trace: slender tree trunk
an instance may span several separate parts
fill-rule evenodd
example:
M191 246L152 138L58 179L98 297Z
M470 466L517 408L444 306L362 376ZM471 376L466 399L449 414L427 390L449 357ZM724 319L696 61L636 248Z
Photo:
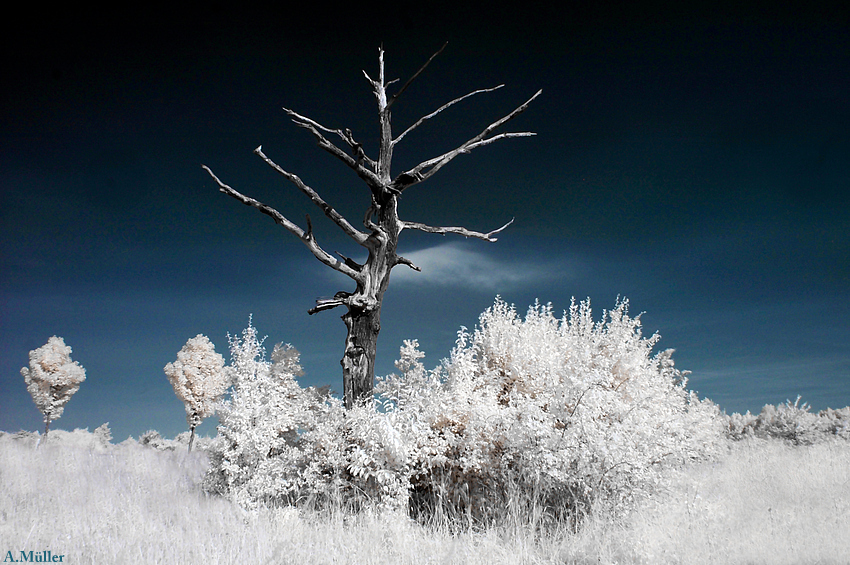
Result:
M190 428L191 433L190 434L190 438L188 446L188 452L191 453L194 440L195 436L195 425Z

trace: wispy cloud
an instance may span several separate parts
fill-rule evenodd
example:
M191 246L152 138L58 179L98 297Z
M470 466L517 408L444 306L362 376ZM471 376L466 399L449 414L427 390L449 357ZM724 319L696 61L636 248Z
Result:
M446 287L459 287L479 289L491 292L515 288L524 284L556 278L570 278L575 275L563 265L552 263L540 263L509 257L500 257L492 253L469 249L462 243L448 243L411 252L407 252L402 255L420 268L422 272L416 272L399 265L393 272L393 283L404 285L424 285Z

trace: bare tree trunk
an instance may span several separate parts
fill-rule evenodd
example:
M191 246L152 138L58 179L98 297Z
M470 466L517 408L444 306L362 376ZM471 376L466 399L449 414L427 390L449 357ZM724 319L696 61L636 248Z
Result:
M189 429L191 430L189 443L188 446L188 452L191 453L193 444L195 437L195 426L193 426Z
M367 222L372 230L366 246L370 250L365 265L361 266L349 260L349 264L358 268L362 278L354 294L346 298L348 312L342 317L347 329L344 354L341 363L343 369L344 399L345 406L351 408L356 402L365 403L372 400L377 342L381 327L380 316L384 293L388 288L391 270L398 262L396 248L400 229L396 211L396 196L385 195L380 200L376 199L372 210L378 212L378 224Z
M343 369L344 402L346 407L351 407L358 403L366 403L372 396L374 381L374 367L376 355L377 340L380 329L380 310L362 311L351 309L342 318L347 328L347 332L344 355L340 362Z
M509 132L492 135L495 130L522 112L539 95L539 91L508 115L492 123L481 132L453 150L425 161L393 177L391 171L394 148L409 133L447 108L474 95L499 89L504 85L474 91L453 100L421 118L396 137L392 136L390 107L440 52L442 47L393 95L389 96L385 88L396 81L385 81L383 49L379 49L379 74L376 81L363 72L371 84L377 101L380 126L380 146L377 160L368 157L349 129L328 128L307 117L285 108L295 124L310 131L322 148L351 168L367 185L371 194L371 202L364 219L365 232L358 230L298 177L279 166L263 153L261 145L255 151L265 162L291 182L315 204L345 233L369 252L366 262L362 265L340 254L341 261L319 246L313 233L310 217L306 216L307 230L302 229L273 208L241 193L224 183L207 166L202 166L218 185L220 191L264 213L300 239L320 262L352 279L357 284L354 292L339 291L332 299L322 298L307 312L312 314L344 305L348 310L342 317L347 329L344 354L341 363L343 370L343 395L346 408L372 400L377 339L380 331L380 314L383 297L389 283L391 269L401 263L417 271L421 270L396 252L400 233L406 228L441 234L452 233L493 242L496 235L511 224L512 220L496 230L485 233L469 230L463 227L434 227L419 223L400 220L397 211L398 197L405 190L428 179L457 156L502 139L532 136L532 132ZM336 134L351 150L346 152L326 138L324 133Z

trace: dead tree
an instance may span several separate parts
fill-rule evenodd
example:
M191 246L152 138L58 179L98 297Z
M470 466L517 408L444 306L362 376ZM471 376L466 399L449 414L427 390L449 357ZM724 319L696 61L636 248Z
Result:
M535 135L530 132L513 132L493 134L493 132L525 110L541 91L512 111L455 149L425 161L392 177L391 162L396 145L417 127L451 106L474 95L495 90L504 85L474 91L449 102L421 118L396 137L392 135L390 109L411 83L445 47L445 44L394 94L388 95L387 88L398 80L385 81L383 48L379 49L379 74L375 81L364 71L377 99L380 130L380 146L377 160L368 157L349 129L331 129L294 111L284 108L295 124L308 130L322 148L351 168L369 188L372 199L363 219L364 232L356 228L298 176L287 171L273 161L258 147L254 152L308 197L344 232L367 251L366 261L361 264L339 253L339 259L325 251L316 241L309 214L306 218L306 231L271 207L243 194L221 181L207 166L203 166L224 193L264 213L300 239L320 262L352 279L357 284L353 292L340 291L331 299L318 299L310 314L342 306L348 310L342 317L347 329L344 353L341 363L343 370L344 403L347 408L372 398L377 339L380 329L380 315L383 297L389 283L391 270L399 264L420 271L412 262L396 253L401 230L411 229L440 234L450 233L491 241L514 220L493 231L482 233L459 227L435 227L399 219L397 208L399 198L406 189L430 178L457 156L502 139ZM327 134L338 136L349 149L345 151L329 140Z

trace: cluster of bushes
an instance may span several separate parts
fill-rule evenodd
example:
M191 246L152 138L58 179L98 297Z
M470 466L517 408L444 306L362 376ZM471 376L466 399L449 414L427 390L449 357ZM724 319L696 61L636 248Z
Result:
M490 523L508 519L546 523L576 523L594 508L621 511L666 485L668 468L709 458L723 450L725 439L776 438L801 446L836 437L850 440L850 407L813 414L800 400L763 408L762 413L724 416L710 400L701 400L687 389L687 373L675 368L671 349L652 355L660 336L642 336L640 317L629 317L627 301L620 301L595 322L589 301L573 303L560 319L554 316L551 305L533 304L523 317L498 297L472 332L462 327L450 356L433 369L426 369L416 340L404 341L394 374L377 379L375 403L346 410L326 388L302 388L295 379L302 374L297 350L288 344L276 344L267 360L264 343L251 323L239 336L228 336L231 360L228 366L204 335L191 339L165 371L185 406L190 430L169 441L152 429L141 436L137 444L158 451L192 448L195 426L216 410L220 421L217 438L198 438L197 447L208 454L210 463L203 487L246 508L281 505L334 506L402 509L420 520L456 524ZM22 371L33 383L50 382L80 372L57 337L31 355L31 367ZM101 451L110 445L111 433L107 423L93 431L53 432L50 440ZM40 394L43 401L47 428L69 396ZM41 443L47 437L22 432L11 437ZM228 399L218 400L226 388Z
M651 355L659 336L643 337L639 317L629 317L625 300L594 322L589 302L574 303L560 320L549 305L533 304L524 318L500 299L482 315L474 332L462 327L451 356L434 369L426 370L416 341L406 341L396 366L400 372L377 380L379 410L366 406L346 411L327 391L300 387L294 378L300 374L297 350L279 343L267 361L262 341L252 326L230 340L232 362L227 368L232 385L230 398L219 408L219 435L208 448L211 464L205 487L244 506L304 503L319 505L332 501L349 505L403 508L420 519L447 518L477 523L521 516L540 521L578 520L597 503L623 509L664 484L666 467L713 456L722 443L725 422L716 406L686 390L687 377L674 367L671 350Z
M232 386L229 398L218 407L219 433L208 450L211 466L205 483L208 491L226 496L243 507L252 507L262 504L291 504L301 502L306 498L321 498L335 486L341 486L340 476L345 467L336 455L345 449L335 425L344 420L342 406L327 391L300 387L295 378L302 374L297 349L281 343L274 347L271 362L265 358L265 349L256 329L250 323L240 336L230 337L231 364L225 368Z
M731 440L740 440L749 438L780 439L798 445L810 445L832 438L850 439L850 407L836 410L828 408L815 414L810 412L810 406L806 403L801 404L799 395L793 403L789 400L777 406L765 405L757 416L750 413L742 414L735 413L728 417L727 434Z

